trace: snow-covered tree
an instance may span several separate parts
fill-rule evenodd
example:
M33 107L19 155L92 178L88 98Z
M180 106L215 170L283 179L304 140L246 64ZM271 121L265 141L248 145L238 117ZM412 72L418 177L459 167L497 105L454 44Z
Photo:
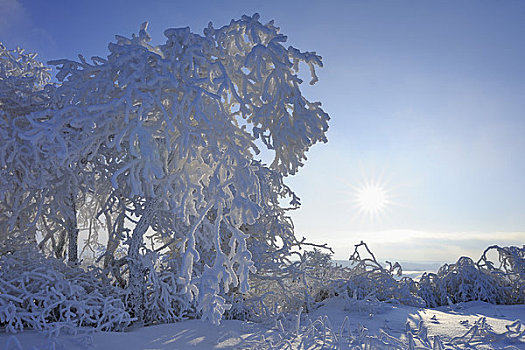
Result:
M98 196L106 201L101 212L106 214L111 239L128 245L127 258L118 260L117 269L127 265L131 307L136 318L142 321L146 293L145 282L148 271L144 253L153 248L145 246L144 239L147 232L177 261L177 283L186 300L193 301L203 317L217 323L228 306L223 296L233 288L243 294L249 290L248 277L256 270L254 264L290 252L293 233L279 211L278 196L291 196L292 205L298 205L298 199L282 182L282 178L296 172L306 158L305 153L315 143L326 140L328 116L317 102L310 102L301 93L298 72L301 61L310 68L313 85L317 80L314 67L322 65L320 55L282 46L286 39L272 23L262 24L256 13L217 29L210 23L202 35L192 33L189 28L169 29L165 31L166 43L152 47L145 23L138 34L128 38L117 36L116 42L109 44L110 55L106 58L94 57L90 63L81 56L79 61L62 60L50 62L58 67L57 79L61 82L48 109L24 115L31 128L19 133L34 146L51 167L62 170L69 180L65 192L75 204L77 194ZM256 159L261 146L273 152L273 161L268 167ZM106 253L112 255L116 248L114 244ZM284 247L278 246L276 237L280 237Z
M42 173L35 164L38 160L38 156L30 142L19 135L18 131L31 126L22 119L26 114L46 108L49 101L52 88L48 83L50 78L49 69L36 59L36 54L27 54L21 49L9 50L0 42L0 232L3 251L13 249L14 245L35 239L35 215L43 201L42 190L42 183L47 181Z
M36 60L36 54L27 54L21 49L9 50L0 44L0 168L1 174L0 179L2 188L0 196L2 210L0 214L0 229L5 236L2 242L8 251L18 244L36 240L37 227L41 226L45 233L40 246L51 240L54 255L60 258L67 256L69 261L73 263L77 262L77 240L78 234L76 200L79 179L70 165L56 164L54 153L31 140L35 133L44 132L42 120L31 116L49 107L54 103L55 86L50 83L50 68ZM67 254L65 248L67 242Z

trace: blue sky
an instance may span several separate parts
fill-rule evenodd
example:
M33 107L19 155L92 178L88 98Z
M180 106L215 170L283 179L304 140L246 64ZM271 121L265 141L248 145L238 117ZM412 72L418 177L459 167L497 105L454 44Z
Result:
M310 2L300 1L108 1L0 0L0 41L11 48L17 45L38 53L41 60L76 57L79 52L87 57L107 54L107 44L117 34L128 35L137 32L142 21L150 21L149 30L155 44L162 42L164 28L189 26L199 34L210 20L218 27L243 14L260 13L263 22L273 19L294 46L302 50L316 51L322 56L325 67L318 72L321 81L313 87L305 86L304 92L310 99L320 101L332 117L327 144L312 147L306 166L289 183L302 199L303 207L293 214L298 235L319 243L327 242L335 248L335 258L348 258L354 244L362 240L369 242L378 257L404 260L454 260L460 255L478 256L488 244L525 244L525 40L525 1L326 1ZM360 183L371 180L380 182L391 200L382 213L371 219L360 213L354 199Z

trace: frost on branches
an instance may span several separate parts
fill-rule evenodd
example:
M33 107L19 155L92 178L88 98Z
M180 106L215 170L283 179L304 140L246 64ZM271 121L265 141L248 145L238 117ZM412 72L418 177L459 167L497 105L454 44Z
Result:
M301 63L309 67L313 85L317 80L314 66L321 66L321 56L282 45L288 40L272 22L262 25L257 13L216 29L210 23L202 35L192 33L189 28L167 29L164 33L167 39L163 45L151 46L146 24L131 38L116 36L116 42L109 44L110 55L106 58L93 57L90 62L79 55L80 61L58 60L49 63L57 66L59 84L45 107L21 112L20 122L25 126L16 128L16 137L28 143L35 154L47 163L45 169L58 169L41 180L56 180L64 191L44 191L42 184L29 184L28 191L40 191L40 208L32 209L34 220L39 220L45 242L41 247L52 246L53 250L62 232L67 232L68 241L76 243L78 211L87 210L85 203L95 197L101 209L92 215L107 231L108 241L100 258L109 274L128 289L127 304L138 322L148 322L144 307L151 292L151 275L158 266L168 266L176 282L172 289L178 303L191 307L205 319L218 323L224 312L230 308L224 296L248 291L250 274L282 264L296 242L290 222L279 204L279 197L288 197L293 207L299 206L298 198L282 181L283 177L296 173L306 159L305 152L318 141L325 142L329 118L317 102L309 102L301 93L298 73ZM259 147L267 148L274 156L269 167L258 160ZM76 262L76 245L67 254L70 261ZM2 171L13 172L3 161ZM121 246L127 247L125 254L117 254ZM11 113L2 104L2 114ZM32 159L23 164L30 169Z
M21 135L20 130L32 130L33 126L24 116L32 112L39 111L47 108L54 89L49 83L50 77L49 69L36 59L36 54L26 54L23 49L9 50L0 43L0 252L4 253L29 240L34 240L36 215L42 207L44 188L51 177L46 168L40 161L40 155L29 140Z

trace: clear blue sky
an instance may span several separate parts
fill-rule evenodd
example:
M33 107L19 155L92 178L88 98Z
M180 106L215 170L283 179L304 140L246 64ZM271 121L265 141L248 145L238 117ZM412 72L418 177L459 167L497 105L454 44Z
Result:
M264 22L273 18L294 47L316 52L323 56L325 67L319 71L320 82L312 88L305 86L305 93L313 100L319 100L332 118L327 144L313 147L306 166L289 182L302 199L303 207L293 215L298 235L320 243L327 242L335 248L335 258L347 258L354 244L362 240L369 242L378 257L405 260L453 260L465 254L476 258L488 244L525 244L525 1L515 1L305 1L107 1L0 0L0 40L10 48L18 45L39 53L42 60L107 54L107 44L117 34L128 35L137 32L142 21L150 21L150 33L157 44L164 40L162 33L166 28L190 26L192 31L200 33L210 20L218 27L245 14L260 13ZM366 180L379 180L393 203L372 220L360 214L354 201L355 187Z

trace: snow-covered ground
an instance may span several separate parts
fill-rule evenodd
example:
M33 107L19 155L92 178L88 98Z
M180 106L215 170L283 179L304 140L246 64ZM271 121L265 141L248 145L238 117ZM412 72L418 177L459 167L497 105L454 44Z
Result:
M433 349L436 335L440 337L445 349L525 349L525 309L525 305L493 305L481 302L472 302L434 309L424 309L400 305L378 304L354 304L335 298L326 301L308 315L302 314L300 325L293 317L275 321L271 324L259 324L248 322L225 320L218 327L199 320L190 320L172 324L145 327L122 333L112 332L91 333L86 329L75 335L61 335L56 338L49 338L35 331L27 331L16 335L0 334L0 342L2 350L23 349L123 349L127 350L144 349L271 349L321 349L324 343L324 349L340 348L347 349L350 343L365 339L378 340L391 344L399 342L393 349L410 349L410 341L407 337L413 337L415 345L422 349ZM383 348L378 341L371 348Z

